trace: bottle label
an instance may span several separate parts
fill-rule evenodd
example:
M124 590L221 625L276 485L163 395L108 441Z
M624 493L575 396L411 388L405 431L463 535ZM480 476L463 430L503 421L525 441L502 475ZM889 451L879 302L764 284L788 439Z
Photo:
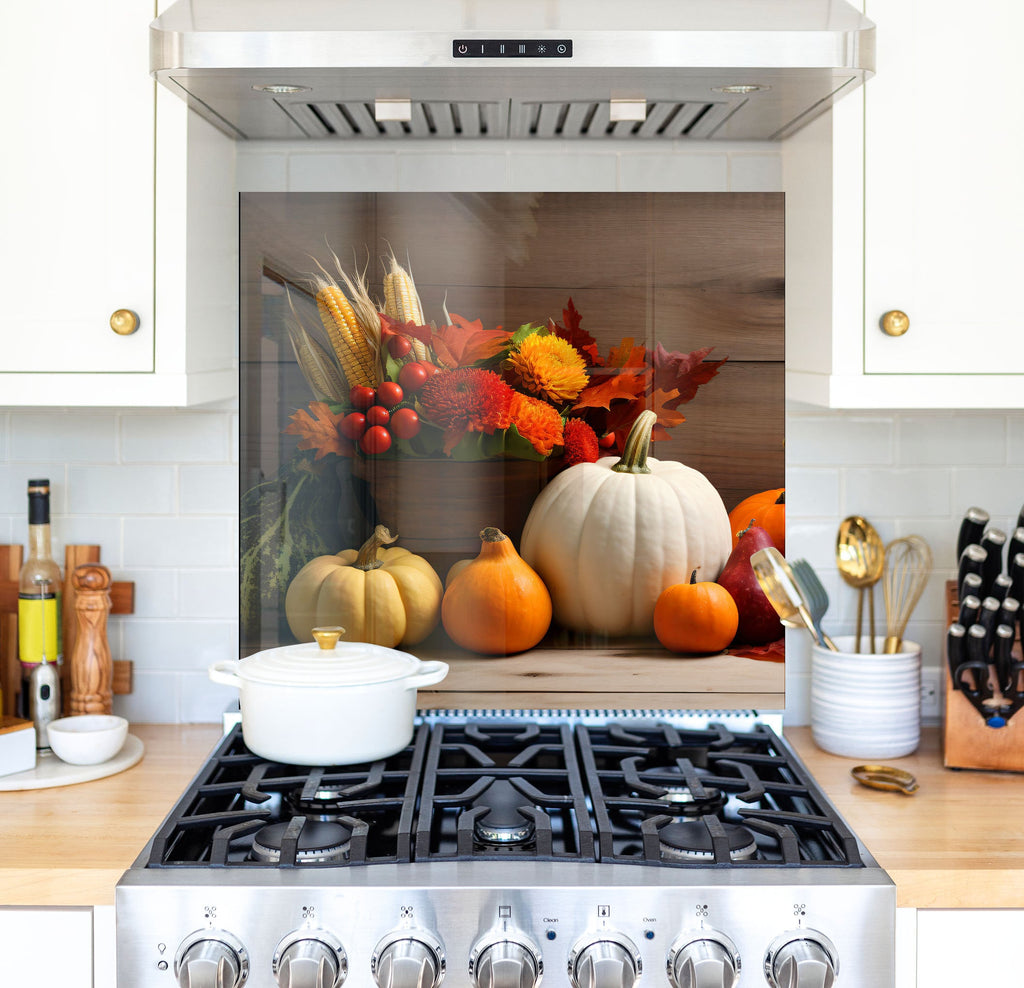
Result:
M45 656L46 662L57 663L61 661L61 642L59 634L59 595L47 595L42 597L36 596L20 596L18 604L19 654L20 662L24 665L35 665L41 663Z

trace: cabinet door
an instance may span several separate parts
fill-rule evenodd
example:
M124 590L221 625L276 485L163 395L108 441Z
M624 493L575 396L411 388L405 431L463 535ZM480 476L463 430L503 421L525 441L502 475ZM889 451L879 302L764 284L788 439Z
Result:
M0 907L0 979L4 985L25 985L34 988L93 988L93 929L91 908L15 908Z
M1024 374L1024 349L1019 342L1021 270L1024 263L1024 199L1020 178L1024 171L1024 110L1019 95L1019 40L1024 32L1024 5L997 0L979 0L966 6L956 0L867 0L865 11L877 25L877 75L865 85L865 304L864 369L867 374ZM910 317L909 331L898 337L886 335L878 326L883 313L900 309Z
M154 14L153 0L102 0L84 5L74 0L48 0L46 4L10 3L0 4L0 59L12 90L5 112L5 148L0 165L3 180L0 192L0 282L4 311L0 319L0 369L6 372L151 372L154 366L153 269L154 84L148 73L148 25ZM109 327L112 313L123 308L137 313L141 325L133 335L119 336Z

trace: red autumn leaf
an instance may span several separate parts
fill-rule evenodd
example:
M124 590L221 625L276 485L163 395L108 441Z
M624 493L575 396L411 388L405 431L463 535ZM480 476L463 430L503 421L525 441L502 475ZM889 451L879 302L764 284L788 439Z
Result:
M497 355L507 344L512 334L498 328L494 330L484 330L480 319L471 322L452 312L453 324L434 330L431 344L440 364L448 368L465 367Z
M652 393L629 404L618 405L609 412L606 430L616 435L616 448L621 449L627 434L640 413L647 408L655 412L658 417L652 431L652 440L662 440L670 438L667 430L685 421L684 416L673 406L678 396L675 390L666 392L656 388Z
M386 339L390 335L402 335L412 337L427 345L431 345L434 330L431 326L423 325L418 325L411 321L403 323L390 317L383 313L378 313L381 322L382 338Z
M652 365L654 370L653 387L678 391L678 396L673 406L690 401L695 397L699 387L712 379L728 358L717 361L709 361L705 359L713 348L709 347L699 349L689 353L671 352L665 350L661 343L657 343L653 352Z
M290 418L290 424L284 429L284 433L303 437L297 447L301 450L316 450L315 461L330 453L349 456L354 453L354 445L338 431L340 422L344 417L343 413L334 414L325 402L311 402L309 408L313 413L313 417L304 409L299 409Z
M558 324L549 319L549 330L560 338L567 341L585 357L588 366L602 366L603 362L600 357L596 340L580 326L582 318L576 309L570 296L568 301L567 308L563 309L563 317L564 325Z

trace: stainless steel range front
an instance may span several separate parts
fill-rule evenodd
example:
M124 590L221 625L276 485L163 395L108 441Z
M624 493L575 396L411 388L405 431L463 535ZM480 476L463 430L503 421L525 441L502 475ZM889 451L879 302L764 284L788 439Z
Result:
M117 889L119 984L143 988L176 984L190 988L336 988L342 984L388 988L433 988L443 982L480 988L532 988L539 983L576 988L630 988L637 984L708 988L766 984L778 988L827 988L834 983L869 988L893 984L895 889L776 731L754 715L690 716L668 712L503 713L493 712L424 714L407 749L373 764L303 768L269 762L248 751L237 726L228 733Z

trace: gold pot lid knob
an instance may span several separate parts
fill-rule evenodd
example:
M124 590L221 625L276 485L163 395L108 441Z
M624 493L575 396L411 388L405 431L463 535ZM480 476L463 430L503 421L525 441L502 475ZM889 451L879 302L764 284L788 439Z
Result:
M901 336L908 331L910 324L909 316L905 312L898 310L891 310L883 314L881 321L881 328L888 335L895 337Z
M311 629L314 638L322 650L333 650L336 646L345 629L339 626L324 626Z
M118 335L125 336L133 334L139 327L140 323L139 316L133 311L129 309L117 309L111 316L109 322L111 329Z

